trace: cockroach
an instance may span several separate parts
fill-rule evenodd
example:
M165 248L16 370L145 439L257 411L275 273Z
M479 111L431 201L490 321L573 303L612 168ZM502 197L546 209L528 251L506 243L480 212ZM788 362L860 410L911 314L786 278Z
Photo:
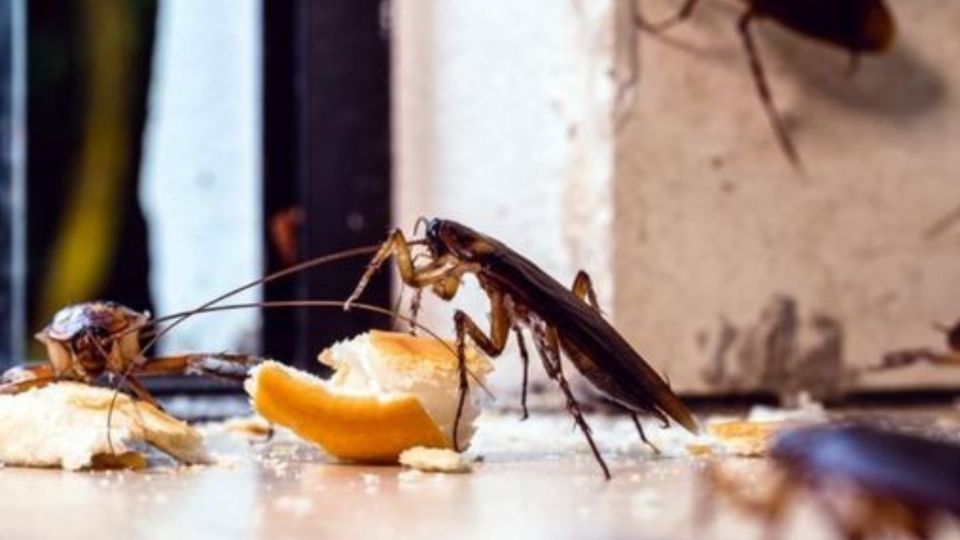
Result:
M249 355L222 353L193 353L162 357L147 358L145 353L159 338L189 317L205 311L218 302L255 286L329 262L374 252L378 246L367 246L315 258L255 280L221 295L193 310L154 319L115 302L97 301L68 306L57 312L50 323L35 337L46 346L49 362L27 367L11 368L0 377L0 394L15 393L61 380L91 383L104 375L117 381L117 386L126 385L139 398L155 404L155 400L138 379L142 377L182 374L196 374L243 381L249 368L259 362L259 358ZM150 334L155 326L172 320L168 327ZM143 339L150 339L145 345L140 346Z
M790 162L796 166L800 164L799 156L774 104L772 95L751 29L754 21L769 20L802 35L832 47L848 51L851 56L851 68L855 68L861 54L878 54L887 51L893 44L896 32L894 19L884 0L742 0L746 7L739 18L738 27L758 94L780 145ZM647 22L634 7L633 19L637 26L655 34L661 33L691 17L700 0L684 0L683 6L673 15L657 23Z
M800 428L782 433L774 443L770 451L777 473L770 496L761 498L748 496L743 483L725 474L713 463L706 468L706 479L712 487L737 506L763 517L768 526L778 526L798 495L806 494L824 511L843 537L849 540L862 539L897 533L909 538L931 538L936 519L944 515L960 518L960 445L865 426L836 425Z
M497 357L502 353L511 333L517 337L524 368L524 381L529 365L523 329L529 332L548 376L558 384L565 396L568 410L583 433L605 477L610 479L610 472L592 437L590 428L563 372L560 354L565 354L594 387L629 412L643 441L649 445L636 413L651 413L668 426L670 417L691 432L698 432L698 424L691 413L669 386L602 316L589 275L583 271L578 272L571 291L566 288L529 260L503 243L457 222L443 219L420 220L426 223L425 238L407 242L402 230L394 229L371 261L353 293L347 300L347 308L360 296L375 272L393 255L402 281L417 291L427 287L443 300L453 300L465 274L474 274L490 302L490 329L488 335L462 310L456 310L454 316L457 355L461 372L459 403L452 436L455 449L459 449L456 434L468 389L464 350L467 337L490 357ZM427 251L419 253L427 261L417 266L411 250L414 245L424 245Z
M248 355L221 353L194 353L147 359L141 352L140 333L132 330L148 327L149 314L137 312L121 304L105 301L96 301L69 306L58 311L51 322L35 336L47 349L49 363L17 368L6 371L0 380L0 393L14 393L60 380L92 383L103 375L114 377L130 372L125 378L125 382L138 398L155 404L155 400L139 380L139 376L157 376L181 374L201 374L242 381L249 367L256 363L257 359Z

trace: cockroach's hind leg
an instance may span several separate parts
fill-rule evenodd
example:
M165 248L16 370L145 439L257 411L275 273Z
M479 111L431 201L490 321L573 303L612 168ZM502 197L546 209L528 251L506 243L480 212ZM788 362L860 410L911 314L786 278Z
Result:
M522 332L519 326L514 325L514 330L518 345L523 367L521 394L521 401L522 415L521 420L527 420L529 417L529 412L527 404L527 400L529 376L529 355Z
M251 368L259 364L262 359L251 355L227 353L189 353L185 354L150 358L143 363L137 371L137 376L146 377L177 375L186 375L207 376L232 381L242 381L246 379Z
M784 153L792 165L799 170L802 170L802 163L780 115L775 106L772 95L758 51L750 27L756 14L749 10L739 19L738 27L742 38L757 91L770 123Z
M574 417L575 423L579 426L587 441L595 458L601 469L606 480L610 480L612 477L608 467L593 438L591 428L586 421L579 404L563 374L559 342L555 330L548 328L539 328L535 331L534 340L548 376L558 383L566 398L568 412Z
M45 376L43 377L37 377L32 379L13 382L0 383L0 395L9 395L21 393L34 388L39 388L56 382L61 379L55 376Z
M602 311L599 304L598 299L589 274L583 270L579 270L575 278L571 290L574 295L587 303L602 315Z
M661 455L661 452L659 448L648 440L646 436L638 415L635 411L629 411L629 413L641 439L643 443L649 447L656 455Z

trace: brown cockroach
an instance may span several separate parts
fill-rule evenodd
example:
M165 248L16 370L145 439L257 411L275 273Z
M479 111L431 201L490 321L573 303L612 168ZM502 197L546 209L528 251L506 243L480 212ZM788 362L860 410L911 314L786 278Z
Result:
M256 358L246 355L222 353L193 353L147 359L141 352L140 333L133 330L149 326L150 316L113 302L97 301L68 306L58 311L51 322L34 337L47 347L49 362L28 367L17 367L5 372L0 380L0 393L13 393L59 380L68 380L91 383L104 375L113 377L130 372L125 378L125 382L138 398L155 403L151 395L139 380L140 376L157 376L181 374L202 374L243 381L248 367L256 363Z
M248 289L325 263L374 252L377 245L347 250L309 260L253 281L219 296L195 309L155 319L114 302L102 301L84 303L66 307L57 312L49 325L35 336L47 347L49 362L27 367L16 367L5 372L0 380L0 393L14 393L60 380L69 380L91 383L103 375L115 380L118 387L126 384L138 398L155 404L154 399L140 381L139 377L185 374L196 374L241 381L245 378L249 367L259 362L259 358L248 355L221 353L195 353L149 358L144 354L159 338L189 317L207 311L216 303ZM172 321L168 326L150 335L151 331L157 324ZM255 308L265 303L244 305ZM141 339L150 340L141 347Z
M830 46L848 51L851 55L851 68L855 67L860 55L866 53L883 53L891 47L896 33L893 15L883 0L741 0L747 7L739 18L738 27L758 94L780 145L789 160L797 167L800 163L799 156L792 141L774 104L772 95L751 29L754 21L769 20L802 35ZM661 33L691 17L700 0L685 0L679 10L667 19L654 23L646 21L634 7L632 16L636 25L654 34Z
M910 538L925 539L931 537L938 518L944 515L960 518L960 445L865 426L837 425L800 428L782 433L773 444L770 454L776 467L774 484L769 497L747 496L747 485L722 472L716 464L708 464L704 474L711 487L737 506L762 517L768 527L778 527L798 495L806 494L823 510L844 538L861 540L893 533Z
M578 273L570 291L526 258L503 243L451 220L427 219L424 239L408 242L400 229L394 229L371 261L347 303L347 308L358 298L377 269L394 255L402 282L418 291L428 286L440 299L449 300L455 296L465 274L474 274L490 301L490 330L488 335L462 310L456 310L454 316L458 360L461 368L459 406L451 437L458 450L457 430L468 387L464 352L466 337L492 358L501 355L512 331L518 341L525 375L529 364L522 329L528 329L548 376L557 383L565 395L568 409L585 436L606 478L610 478L609 470L593 439L580 407L562 371L561 354L565 354L582 374L599 390L630 413L643 441L649 445L636 413L651 413L667 425L669 416L691 432L698 432L698 424L688 409L660 377L601 314L590 278L583 270ZM411 245L425 245L427 262L417 266L411 252Z

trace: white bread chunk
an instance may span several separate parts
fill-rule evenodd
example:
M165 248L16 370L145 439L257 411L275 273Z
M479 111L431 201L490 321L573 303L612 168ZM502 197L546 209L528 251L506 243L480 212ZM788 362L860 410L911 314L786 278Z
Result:
M110 424L108 441L107 416L114 393L112 389L71 382L61 382L18 394L0 396L0 463L6 465L40 467L55 467L71 470L108 466L142 467L146 462L144 456L135 450L136 445L146 443L168 454L183 463L192 464L208 462L201 435L187 424L169 416L150 404L134 400L122 393L117 396Z

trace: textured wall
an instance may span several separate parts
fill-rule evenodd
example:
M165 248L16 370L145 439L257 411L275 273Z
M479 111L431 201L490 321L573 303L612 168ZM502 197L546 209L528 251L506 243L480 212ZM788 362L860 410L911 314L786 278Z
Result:
M919 367L860 381L850 367L876 362L885 350L941 343L930 323L951 322L960 315L960 222L931 232L935 222L960 205L960 105L957 101L960 8L944 0L892 2L901 29L896 47L884 56L864 59L857 74L847 76L848 56L765 22L757 27L757 38L775 96L804 161L805 174L793 169L780 152L756 95L736 28L739 4L706 0L694 19L663 39L639 35L639 81L626 103L630 113L616 130L609 121L615 95L611 72L615 57L623 59L630 35L614 16L614 2L418 2L410 0L397 3L398 224L408 227L419 214L454 216L505 239L566 283L580 266L595 274L608 317L683 392L725 392L763 387L787 393L809 384L827 393L845 386L959 384L960 371L936 373ZM680 0L643 0L642 7L652 19L671 13ZM468 293L457 301L481 321L487 308L477 294ZM502 385L516 387L515 358L507 354L500 374ZM446 332L451 322L434 311L431 321Z
M799 37L769 22L758 25L756 35L778 106L788 123L806 167L806 175L793 170L780 153L757 98L736 27L738 6L708 1L692 22L676 29L667 41L642 36L640 84L636 91L631 119L617 138L615 196L615 316L629 338L665 361L676 385L687 391L792 384L803 378L850 381L849 365L875 363L884 350L941 343L930 323L952 323L960 314L960 222L935 230L934 223L960 205L960 104L956 96L960 83L959 6L949 1L890 2L901 27L895 48L884 56L864 59L858 72L847 77L848 55ZM917 368L868 380L862 384L960 384L960 371L934 373ZM646 13L653 19L671 12L677 1L645 0Z

